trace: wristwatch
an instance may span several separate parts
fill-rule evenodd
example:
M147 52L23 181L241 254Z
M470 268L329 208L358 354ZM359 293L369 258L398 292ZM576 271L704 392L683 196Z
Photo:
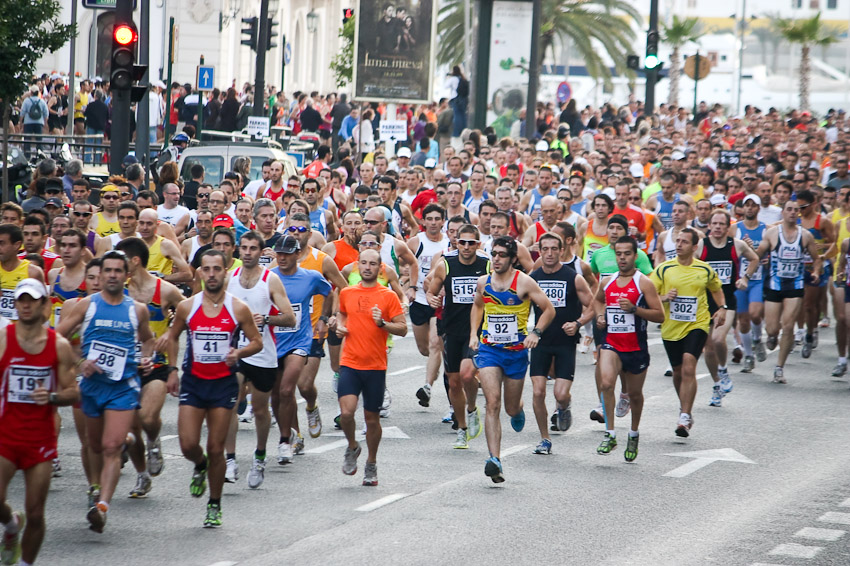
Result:
M533 328L531 332L534 334L539 338L543 337L542 336L542 333L537 327Z
M324 315L321 315L318 320L319 320L323 322L327 323L329 319L329 317Z
M270 316L268 315L264 315L263 320L264 324L267 326L269 325L270 321Z
M49 392L48 400L49 404L53 404L54 405L58 403L58 396L56 392L51 392L50 394Z
M725 310L729 310L729 309L728 305L722 305L718 308L721 308Z

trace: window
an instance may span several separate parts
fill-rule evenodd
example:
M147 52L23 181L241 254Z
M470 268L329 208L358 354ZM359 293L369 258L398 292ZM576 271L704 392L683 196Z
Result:
M801 9L803 0L792 0L791 3L791 8L794 9Z
M827 9L833 10L837 9L837 0L827 0Z
M697 0L687 0L687 8L690 9L696 9L697 5Z
M194 156L185 158L181 172L181 176L186 182L192 179L190 171L192 166L196 164L200 164L204 167L205 173L204 178L205 182L217 186L222 179L225 172L223 170L224 161L222 157L218 156Z
M820 8L820 0L810 0L809 5L810 9L817 10Z

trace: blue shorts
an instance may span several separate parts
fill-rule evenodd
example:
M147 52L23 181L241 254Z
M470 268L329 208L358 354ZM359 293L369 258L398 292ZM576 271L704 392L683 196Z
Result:
M648 350L628 351L619 351L609 344L606 343L601 346L601 349L611 351L618 355L620 359L622 367L622 371L634 375L639 375L647 370L650 362L650 356Z
M383 402L386 385L386 370L360 370L341 365L337 389L338 398L348 395L363 396L363 406L364 410L375 413L379 412Z
M478 352L474 359L475 364L478 369L492 367L500 368L506 377L517 380L525 378L529 363L528 351L524 349L522 350L510 350L494 347L481 343Z
M804 281L806 286L815 287L824 287L827 285L828 281L831 276L833 271L831 262L825 261L822 267L822 272L820 276L817 280L813 280L811 276L812 274L807 269L804 273Z
M135 410L139 408L140 386L137 377L115 382L107 382L89 378L85 378L80 381L79 386L81 394L81 408L86 416L92 418L101 418L105 410L124 411Z
M749 281L748 286L746 290L735 290L736 304L736 313L744 313L748 312L749 303L764 303L763 292L764 284L763 280L758 280L756 281Z
M186 405L202 409L224 408L231 409L235 406L239 392L238 381L234 374L228 377L215 379L201 379L184 371L181 383L179 405Z

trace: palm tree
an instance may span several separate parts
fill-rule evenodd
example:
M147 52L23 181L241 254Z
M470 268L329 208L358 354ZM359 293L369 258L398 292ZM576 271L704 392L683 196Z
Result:
M626 55L632 52L636 36L634 30L640 27L641 18L639 13L629 0L542 0L540 40L541 66L546 59L547 53L553 51L556 39L562 44L570 40L578 52L578 58L583 59L589 74L610 84L611 72L603 57L607 55L614 63L616 70L620 73L627 72ZM464 12L464 0L443 0L438 17L438 63L448 65L457 64L463 60L464 32L463 18Z
M807 19L790 20L782 18L776 21L776 25L779 32L787 42L801 44L801 54L799 72L799 106L801 110L807 110L809 106L810 76L810 51L812 46L827 46L838 41L836 30L823 25L820 20L820 11L814 16Z
M680 50L682 46L690 42L696 42L704 33L703 27L698 18L680 18L673 14L672 23L668 24L662 24L661 35L663 41L672 47L669 76L670 85L668 103L673 108L678 108L679 88L679 79L681 75L682 67Z

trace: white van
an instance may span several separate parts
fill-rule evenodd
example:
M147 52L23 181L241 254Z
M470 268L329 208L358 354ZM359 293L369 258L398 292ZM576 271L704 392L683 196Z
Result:
M261 179L262 163L270 159L280 160L284 165L283 182L292 175L298 175L295 158L276 147L245 143L225 143L219 144L190 146L182 152L178 164L181 178L185 181L191 181L191 167L195 164L201 164L205 171L204 182L218 186L226 173L232 171L234 162L237 158L246 156L251 158L250 178L246 182L253 180Z

